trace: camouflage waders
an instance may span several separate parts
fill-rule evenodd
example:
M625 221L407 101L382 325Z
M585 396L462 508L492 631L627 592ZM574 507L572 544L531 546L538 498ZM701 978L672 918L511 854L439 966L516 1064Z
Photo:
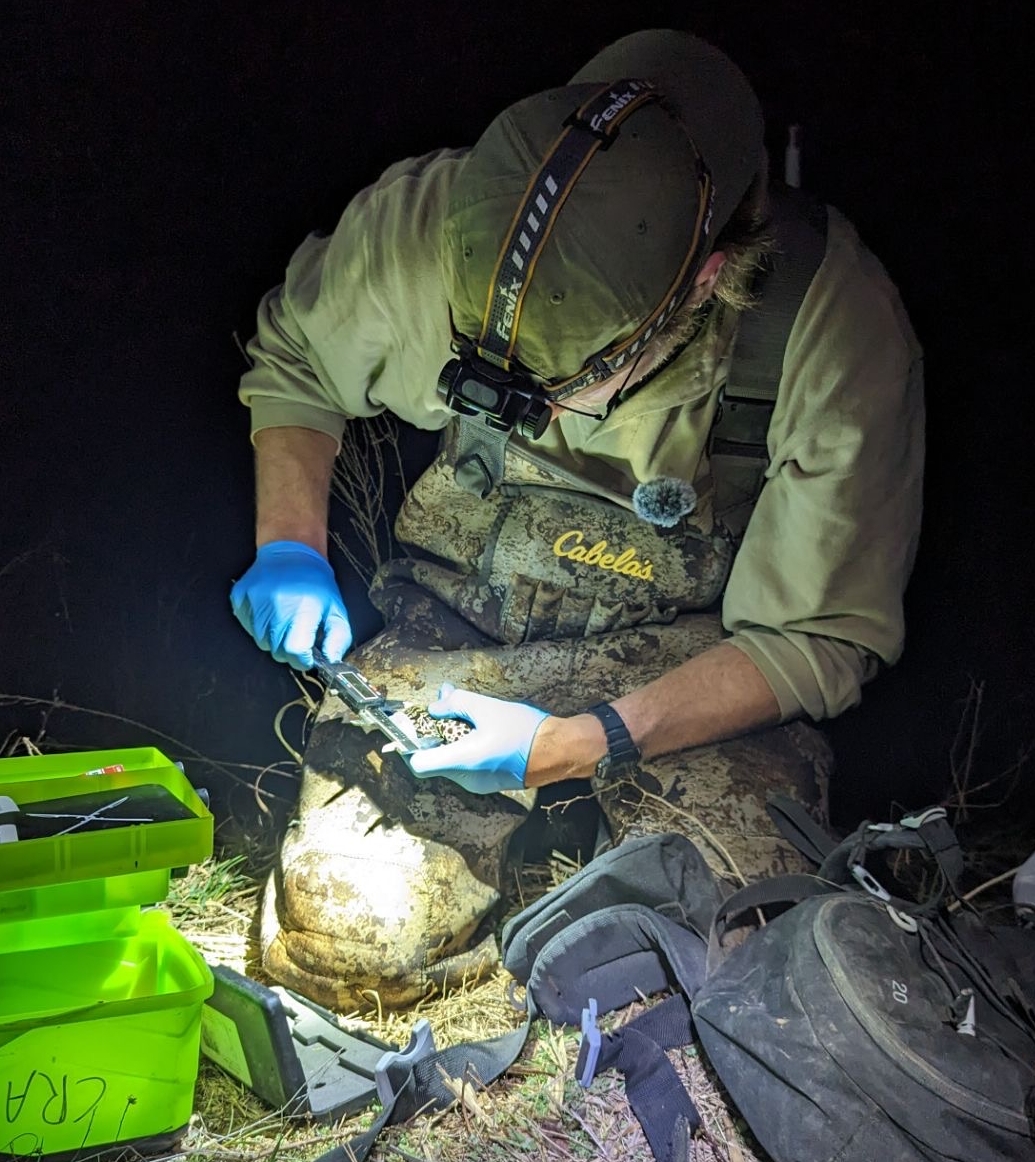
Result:
M522 455L508 451L505 483L486 500L457 489L453 477L451 442L416 484L396 522L397 535L415 554L382 569L371 592L387 627L348 659L391 697L426 705L443 682L537 705L560 715L577 713L593 702L622 696L719 642L723 635L716 606L733 558L731 542L714 528L705 504L668 531L647 524L614 499L579 490ZM504 888L501 879L508 841L534 804L534 791L475 796L446 778L417 779L398 755L381 753L383 738L347 724L347 707L327 695L307 746L300 802L266 893L262 918L263 963L273 977L333 1008L408 1005L435 988L479 976L498 962L493 929ZM808 805L824 823L831 754L820 732L800 721L641 763L637 779L609 785L591 783L616 841L649 831L678 830L690 836L722 875L747 879L800 867L793 849L778 838L763 805L769 792L785 793Z

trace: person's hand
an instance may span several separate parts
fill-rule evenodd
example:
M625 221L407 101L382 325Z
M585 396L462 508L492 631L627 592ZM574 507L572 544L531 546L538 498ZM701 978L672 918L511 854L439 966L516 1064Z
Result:
M345 605L330 564L319 552L302 543L290 541L274 541L261 546L251 567L233 586L230 599L234 614L263 650L269 651L275 659L303 671L314 666L313 649L318 643L330 662L339 662L352 643L353 637Z
M435 718L461 718L471 723L474 729L458 741L414 752L406 757L414 773L420 777L439 776L449 778L471 792L482 794L522 788L530 750L537 730L548 714L537 707L457 689L447 682L440 688L438 700L428 706L428 713Z

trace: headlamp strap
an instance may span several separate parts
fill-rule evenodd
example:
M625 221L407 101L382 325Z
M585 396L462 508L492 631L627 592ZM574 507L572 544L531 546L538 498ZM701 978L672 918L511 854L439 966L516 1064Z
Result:
M524 297L540 253L555 224L558 212L587 164L598 150L607 148L616 137L621 123L640 105L660 98L650 81L627 79L603 87L564 121L564 128L529 184L498 256L476 349L481 356L500 367L510 371Z

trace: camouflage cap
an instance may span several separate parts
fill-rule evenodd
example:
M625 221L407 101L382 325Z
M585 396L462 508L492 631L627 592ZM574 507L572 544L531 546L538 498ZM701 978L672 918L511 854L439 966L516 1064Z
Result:
M651 29L625 37L596 55L566 86L542 92L514 104L494 120L464 160L450 196L443 236L447 291L457 332L475 341L480 336L502 249L530 184L561 133L566 120L605 86L632 77L653 84L659 98L637 106L625 119L611 143L592 154L561 207L524 290L513 355L519 363L550 382L573 376L604 348L633 333L659 308L694 248L695 269L702 261L763 163L763 123L759 103L743 74L723 53L689 33ZM699 161L709 171L713 188L709 232L698 235L703 213Z

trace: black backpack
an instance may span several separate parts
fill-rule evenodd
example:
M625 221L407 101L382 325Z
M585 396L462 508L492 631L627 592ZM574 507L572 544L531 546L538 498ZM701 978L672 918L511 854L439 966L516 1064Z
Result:
M625 1076L627 1097L659 1162L686 1159L701 1119L665 1051L698 1041L740 1113L775 1162L1035 1162L1035 930L990 927L958 903L959 846L940 808L890 824L864 824L839 845L820 831L794 803L773 806L784 830L820 865L819 873L762 880L734 892L715 879L696 847L682 835L666 834L635 839L607 852L509 921L503 932L503 964L526 988L528 1020L522 1029L487 1042L402 1054L385 1079L394 1097L365 1135L322 1156L321 1162L365 1157L382 1126L451 1102L437 1065L456 1077L472 1071L487 1085L518 1057L534 1018L583 1028L577 1076L586 1087L599 1072L613 1067ZM880 854L912 849L922 853L941 881L922 903L893 897L881 882ZM670 994L611 1035L599 1029L598 1017L647 995Z
M875 1160L1035 1160L1035 932L987 925L956 901L962 857L944 811L936 808L891 825L866 823L839 845L815 830L804 846L821 865L816 877L784 877L748 886L721 904L711 936L710 972L693 1000L693 1015L702 1047L763 1147L779 1162L871 1162ZM923 904L893 897L868 865L880 853L912 849L924 855L940 880ZM770 908L781 900L797 901L721 959L716 951L729 920L756 906ZM791 806L791 814L809 828L805 815Z
M1035 932L987 925L955 899L963 857L942 809L934 809L892 825L865 823L840 844L829 839L793 804L782 800L775 814L821 866L817 876L784 876L752 884L725 898L695 850L681 878L679 899L636 902L636 884L623 882L614 903L606 904L595 860L574 879L512 920L504 934L508 967L529 986L550 1019L574 1024L574 999L581 986L584 1002L580 1081L586 1084L602 1068L613 1065L625 1073L630 1100L659 1159L678 1158L697 1117L662 1049L697 1038L741 1115L775 1162L1034 1161L1035 1157ZM920 853L939 881L923 903L893 897L880 880L879 854L913 849ZM597 1015L648 992L675 988L676 994L610 1039L595 1028ZM689 842L670 835L635 841L641 866L654 846L673 860L685 856ZM760 911L778 913L725 954L732 922ZM702 930L701 904L720 895L707 937ZM612 881L620 864L600 864Z

